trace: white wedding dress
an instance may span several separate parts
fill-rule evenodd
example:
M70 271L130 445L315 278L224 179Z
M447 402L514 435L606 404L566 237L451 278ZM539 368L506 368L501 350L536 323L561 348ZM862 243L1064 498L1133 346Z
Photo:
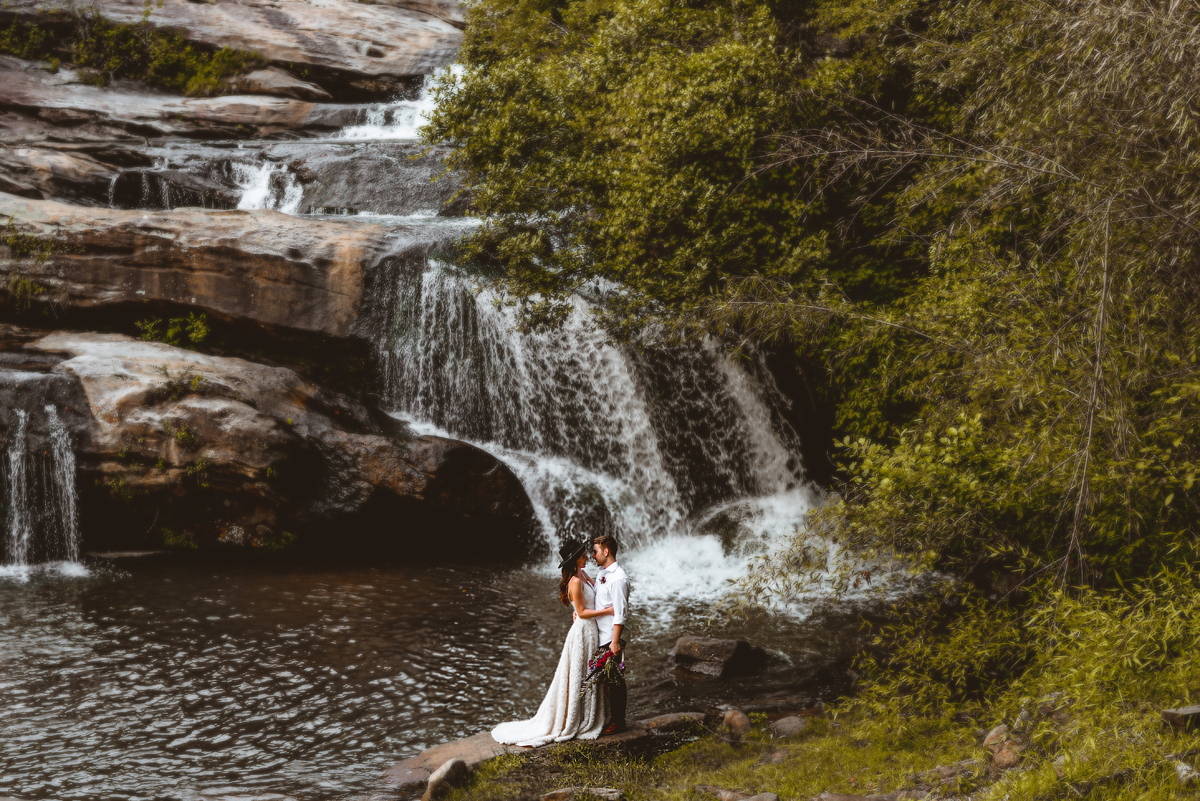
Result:
M537 713L532 719L502 723L492 730L492 738L499 743L523 746L537 746L574 739L596 739L602 730L605 718L602 685L598 682L581 699L580 689L588 672L588 661L599 646L598 627L593 619L576 619L567 635L553 680ZM583 588L585 608L595 609L595 589L585 582Z

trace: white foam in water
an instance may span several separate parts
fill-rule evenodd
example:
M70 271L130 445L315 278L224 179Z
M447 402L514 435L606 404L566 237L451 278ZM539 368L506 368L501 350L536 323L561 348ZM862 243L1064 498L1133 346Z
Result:
M297 213L303 199L303 188L286 165L264 162L258 165L251 165L235 162L232 165L237 183L243 191L237 207L242 210L263 209L270 209L293 215Z
M428 123L429 117L435 107L432 91L435 82L448 71L455 75L462 75L462 66L453 65L425 78L417 100L402 100L373 106L367 109L362 123L342 129L337 135L338 139L361 141L394 140L409 140L419 138L421 127Z

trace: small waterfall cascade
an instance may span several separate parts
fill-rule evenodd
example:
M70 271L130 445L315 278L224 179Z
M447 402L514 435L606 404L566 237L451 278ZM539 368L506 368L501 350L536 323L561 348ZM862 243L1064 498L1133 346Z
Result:
M25 575L31 568L48 563L58 563L58 567L69 572L78 567L80 550L77 505L76 462L70 435L53 405L45 405L42 410L44 418L36 421L47 431L46 448L32 448L34 414L27 410L14 410L15 423L8 433L4 457L4 479L3 492L5 530L3 559L0 563L0 571Z
M445 70L425 78L417 98L413 99L401 99L390 103L373 105L364 110L363 119L359 124L346 127L337 134L337 139L357 141L402 140L418 139L420 127L426 124L435 106L432 88ZM461 67L449 67L450 72L461 72Z
M29 500L26 463L27 451L26 439L28 416L24 410L16 410L17 423L8 450L6 464L7 492L7 504L6 527L9 564L20 566L27 566L32 538L31 510Z
M303 199L303 190L296 177L286 165L265 161L255 165L236 162L229 164L242 193L237 205L237 209L268 209L280 211L287 214L296 214Z
M390 406L421 433L438 433L475 443L504 459L524 483L546 533L603 505L624 542L638 548L690 533L716 515L723 526L733 519L743 541L749 527L758 541L773 536L781 525L794 531L813 502L800 465L798 437L782 416L786 403L761 364L732 362L717 344L666 353L641 353L612 345L596 325L586 301L579 298L562 330L533 334L517 333L515 315L488 290L476 291L469 279L432 260L425 270L415 265L399 272L377 342L380 377ZM766 520L768 507L789 524ZM730 547L744 557L744 542Z

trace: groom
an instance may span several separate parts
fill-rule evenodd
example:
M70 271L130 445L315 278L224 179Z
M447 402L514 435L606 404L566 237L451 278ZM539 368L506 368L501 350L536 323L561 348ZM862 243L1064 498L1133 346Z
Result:
M613 615L596 617L602 649L607 648L617 660L622 661L623 640L630 588L629 580L625 572L616 562L618 546L616 539L610 533L595 538L593 542L593 552L597 565L601 568L596 580L596 609L602 609L609 606L613 607ZM611 719L602 732L603 736L626 730L627 689L623 678L618 674L617 683L608 686Z

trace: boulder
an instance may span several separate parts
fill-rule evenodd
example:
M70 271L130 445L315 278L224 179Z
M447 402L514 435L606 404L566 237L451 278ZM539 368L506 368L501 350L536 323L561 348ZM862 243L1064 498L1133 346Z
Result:
M992 764L995 769L1000 771L1012 769L1020 764L1022 747L1018 745L1010 743L998 751L993 758Z
M705 722L706 714L698 712L683 712L681 713L671 713L640 721L641 725L656 733L667 733L692 729L702 726Z
M766 652L741 640L685 636L678 639L673 652L675 665L680 669L692 674L710 678L722 678L739 673L749 672L762 667L766 661Z
M986 735L982 744L983 748L994 754L1003 748L1005 742L1009 741L1009 727L1005 724L999 724Z
M356 107L258 95L235 95L207 98L183 98L130 81L119 81L108 87L97 87L84 83L75 71L63 67L54 73L34 68L33 63L0 55L0 105L32 113L54 126L72 128L88 125L108 126L143 135L162 136L262 136L288 131L327 131L341 128L355 120L360 110Z
M471 772L464 760L458 758L454 758L447 761L429 776L422 801L433 801L444 796L454 788L464 786L469 780Z
M228 83L233 92L239 94L259 94L272 95L316 102L332 101L332 97L328 92L316 85L299 79L284 70L274 67L269 67L229 78Z
M0 276L22 275L55 290L55 301L62 306L87 308L153 302L178 304L228 320L340 338L370 336L355 329L364 303L364 283L387 262L405 258L406 248L422 251L421 232L397 226L387 228L360 220L332 221L299 219L273 210L219 211L192 209L158 212L87 208L51 201L32 200L0 194L0 218L9 218L15 231L54 244L50 256L21 255L0 244Z
M1195 705L1180 708L1164 709L1159 713L1163 721L1180 731L1192 731L1200 720L1200 705Z
M25 345L26 352L60 357L54 366L38 371L0 370L0 395L17 408L37 409L52 402L72 435L85 486L91 478L93 502L107 497L111 510L80 516L95 529L110 520L118 536L128 536L130 507L159 512L153 518L190 544L279 547L284 533L306 528L328 529L328 521L356 515L379 526L360 525L400 547L421 545L420 529L437 524L440 548L470 550L496 538L508 539L516 551L532 548L533 510L517 478L496 458L467 444L436 437L399 438L383 430L367 407L304 381L291 370L225 357L213 356L112 334L54 333ZM0 425L11 431L8 408L0 416Z
M403 782L408 781L420 771L425 771L430 775L440 766L453 759L462 760L472 771L486 761L505 753L517 753L525 749L499 744L491 736L490 730L472 736L432 747L415 756L395 764L385 772L384 781L394 787L399 787Z
M751 730L751 721L747 715L739 710L730 710L725 713L722 722L722 728L730 739L736 741L742 740Z
M791 752L785 749L775 751L765 754L756 762L756 766L776 765L781 764L787 760Z
M169 0L151 9L149 23L178 30L186 40L212 48L226 47L255 52L274 65L302 70L301 76L331 90L361 88L385 95L397 89L399 78L429 74L453 60L462 40L462 32L449 22L426 13L392 5L369 5L348 0L223 0L217 3L198 3L185 0ZM54 21L54 12L71 11L75 0L11 0L5 5L1 16L45 23ZM91 5L106 19L125 24L141 23L145 7L141 0L95 0ZM431 6L448 7L446 0L427 0Z
M809 722L807 719L795 716L789 716L771 723L770 730L773 738L780 739L795 736L802 733L808 728Z

